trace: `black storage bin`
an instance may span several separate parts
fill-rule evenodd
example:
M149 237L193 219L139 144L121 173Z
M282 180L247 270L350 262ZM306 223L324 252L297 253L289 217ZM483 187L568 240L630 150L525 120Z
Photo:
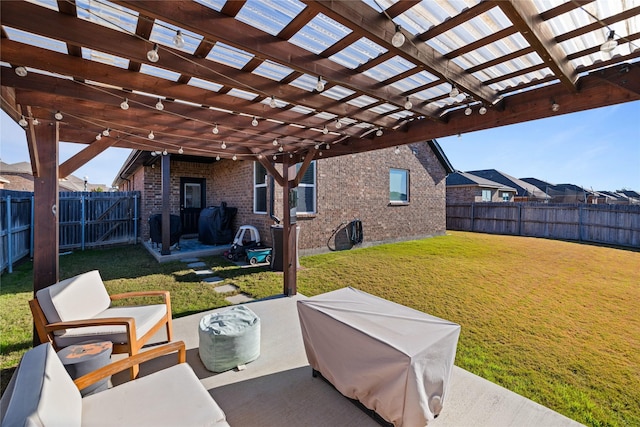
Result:
M201 212L198 223L199 241L208 245L220 245L232 243L234 236L232 226L233 220L237 212L237 208L227 206L226 202L222 202L221 206L204 208Z
M149 221L151 243L162 244L162 214L155 214L150 216ZM180 216L176 215L170 215L170 246L178 243L182 234L182 229Z

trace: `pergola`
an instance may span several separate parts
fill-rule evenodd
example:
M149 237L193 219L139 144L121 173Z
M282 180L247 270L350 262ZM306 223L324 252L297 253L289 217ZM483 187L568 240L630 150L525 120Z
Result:
M58 181L110 146L153 152L162 158L163 190L168 195L170 154L212 157L222 161L259 160L284 189L284 294L296 293L295 239L289 223L289 195L312 160L379 149L532 120L640 99L640 2L633 0L383 0L170 0L37 0L0 2L2 36L0 49L2 109L25 128L35 183L35 228L34 291L58 281ZM60 165L58 161L58 141L86 144L86 148ZM164 205L163 244L169 240L169 205ZM298 174L293 166L303 162Z

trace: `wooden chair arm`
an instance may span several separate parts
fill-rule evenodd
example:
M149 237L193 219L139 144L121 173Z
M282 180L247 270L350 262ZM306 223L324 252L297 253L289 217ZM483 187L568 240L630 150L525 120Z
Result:
M69 329L92 326L117 325L125 325L128 331L135 331L135 319L131 317L114 317L112 318L86 319L53 323L44 325L46 332L51 332L57 330Z
M132 292L117 294L110 295L110 298L112 301L122 299L136 297L162 296L164 301L166 301L170 298L169 291L135 291L137 292Z
M73 381L80 391L81 390L101 380L131 367L167 354L178 351L178 363L186 363L186 347L184 341L177 341L155 347L141 353L119 360L80 377Z

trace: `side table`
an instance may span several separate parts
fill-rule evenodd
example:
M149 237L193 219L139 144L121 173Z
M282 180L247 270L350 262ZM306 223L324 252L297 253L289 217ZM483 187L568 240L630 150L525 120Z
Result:
M59 357L69 374L74 380L82 376L109 364L110 358L112 351L112 343L108 341L95 341L86 341L73 345L64 348L57 353ZM85 396L106 390L108 386L109 377L81 390L81 395Z

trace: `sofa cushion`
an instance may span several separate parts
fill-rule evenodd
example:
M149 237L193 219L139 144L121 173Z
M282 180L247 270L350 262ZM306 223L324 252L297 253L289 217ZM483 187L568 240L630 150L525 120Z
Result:
M134 380L82 399L82 426L103 426L107 425L118 426L126 425L139 426L228 426L223 412L204 387L188 364L182 363L144 377Z
M80 393L65 369L50 343L45 343L30 350L24 355L17 370L14 375L12 390L7 389L2 398L3 402L1 406L6 409L2 422L2 426L30 426L65 427L80 426L82 418L82 401Z
M154 305L118 307L111 307L93 316L94 319L118 317L131 317L135 319L136 338L139 339L143 336L163 318L167 313L167 306L164 304L156 304ZM64 347L78 343L90 339L95 339L97 335L102 340L106 340L115 343L127 343L126 327L123 325L109 325L107 326L94 326L68 329L55 332L55 342L58 347Z
M36 297L49 323L53 323L61 321L67 321L89 319L106 310L110 305L111 301L98 271L94 270L59 282L46 288L40 290L36 293Z

